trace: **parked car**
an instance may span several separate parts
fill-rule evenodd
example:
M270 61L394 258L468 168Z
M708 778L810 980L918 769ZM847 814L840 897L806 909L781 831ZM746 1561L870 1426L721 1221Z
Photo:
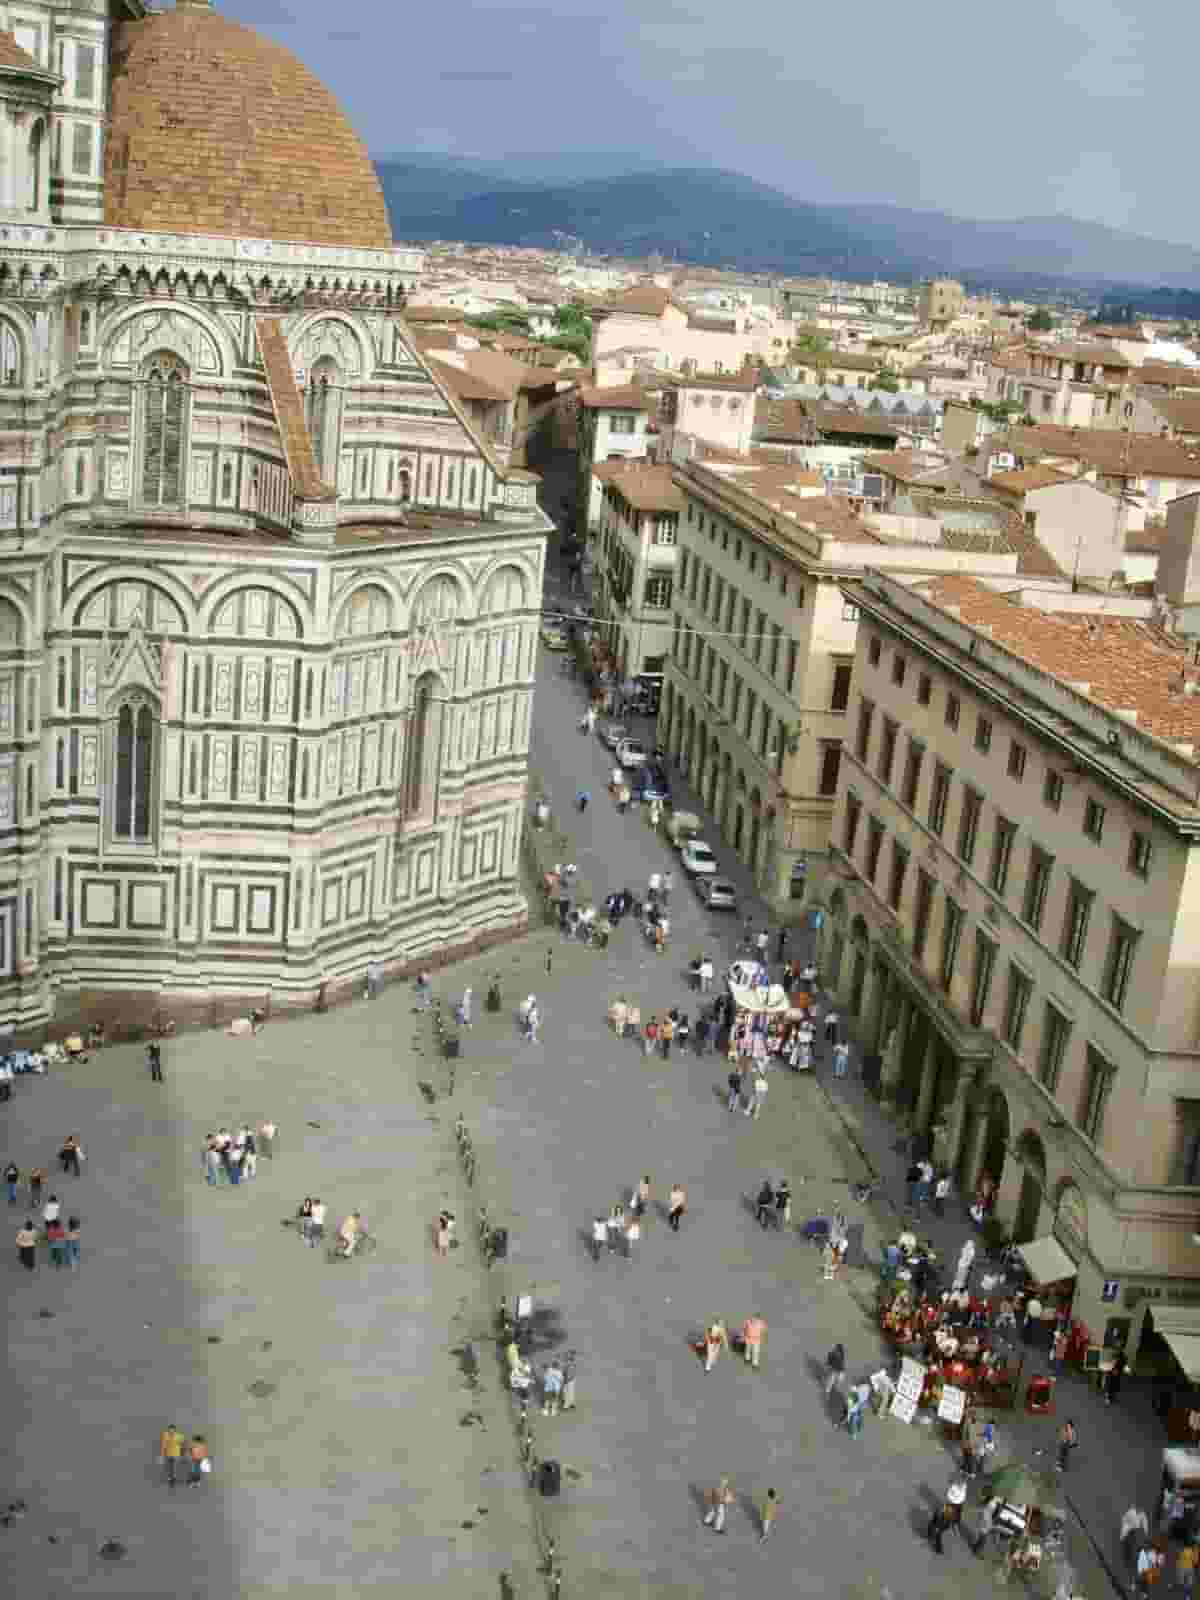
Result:
M647 802L658 801L668 805L671 800L671 789L667 775L662 767L652 762L646 762L635 776L632 793L635 799Z
M683 869L693 876L711 876L717 874L717 860L710 848L704 841L698 838L689 838L683 848L681 857Z
M731 881L720 877L698 877L695 881L698 896L710 910L737 911L737 894L735 886Z
M604 745L614 751L620 743L629 737L629 730L625 724L615 721L609 721L598 724L598 735Z
M629 768L640 766L647 762L650 757L650 752L636 739L626 738L617 745L615 754L618 762L622 767Z
M552 625L546 625L541 628L540 633L541 642L550 651L564 651L568 649L569 643L566 633L562 628Z
M689 812L676 810L667 820L666 831L670 843L681 850L690 838L698 837L702 831L702 822L698 815Z

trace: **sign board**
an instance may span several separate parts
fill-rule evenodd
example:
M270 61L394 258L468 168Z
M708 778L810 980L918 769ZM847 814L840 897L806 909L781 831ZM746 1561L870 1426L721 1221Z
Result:
M954 1424L962 1423L965 1411L966 1395L964 1390L947 1384L943 1390L937 1413L939 1419Z
M901 1370L897 1383L897 1394L906 1399L911 1399L914 1406L919 1402L924 1386L926 1375L925 1366L909 1357L903 1357L901 1364Z
M916 1413L917 1407L917 1401L906 1397L898 1392L894 1396L890 1409L890 1414L906 1423L911 1423Z
M1119 1298L1120 1282L1116 1279L1103 1281L1101 1298L1104 1303L1113 1303Z

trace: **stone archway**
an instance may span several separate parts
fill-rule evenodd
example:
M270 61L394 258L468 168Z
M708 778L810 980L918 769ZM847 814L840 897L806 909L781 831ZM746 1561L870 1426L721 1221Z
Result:
M988 1096L985 1115L986 1121L982 1150L982 1161L978 1175L988 1174L995 1183L995 1193L999 1193L1003 1180L1005 1163L1009 1148L1010 1134L1010 1120L1007 1099L999 1088L993 1087Z
M1030 1241L1037 1236L1038 1221L1045 1192L1046 1176L1046 1157L1043 1142L1035 1131L1027 1129L1020 1137L1013 1151L1021 1165L1022 1171L1019 1196L1013 1227L1013 1239L1018 1244Z

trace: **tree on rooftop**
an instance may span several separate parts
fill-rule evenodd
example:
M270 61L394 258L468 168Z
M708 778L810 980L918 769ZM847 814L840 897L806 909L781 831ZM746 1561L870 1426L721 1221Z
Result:
M1051 315L1048 309L1040 306L1027 321L1028 329L1035 332L1050 332L1057 326L1055 320Z

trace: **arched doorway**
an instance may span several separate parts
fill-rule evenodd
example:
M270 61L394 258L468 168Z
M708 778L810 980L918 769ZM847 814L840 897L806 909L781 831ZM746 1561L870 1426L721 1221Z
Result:
M1037 1225L1045 1191L1046 1173L1046 1160L1044 1146L1038 1134L1032 1130L1026 1130L1016 1144L1015 1154L1022 1167L1021 1188L1013 1228L1013 1239L1018 1244L1028 1242L1037 1236Z
M856 915L851 923L850 936L853 952L853 957L849 995L849 1012L856 1017L861 1017L867 970L868 954L868 935L865 921L860 915Z
M1010 1136L1010 1125L1007 1101L1002 1091L994 1087L989 1094L986 1109L986 1129L984 1137L980 1175L987 1174L993 1179L997 1194L1002 1184L1005 1161L1008 1152Z
M757 881L762 830L761 797L759 791L756 787L751 793L749 802L750 812L750 824L747 851L747 862L753 878Z

